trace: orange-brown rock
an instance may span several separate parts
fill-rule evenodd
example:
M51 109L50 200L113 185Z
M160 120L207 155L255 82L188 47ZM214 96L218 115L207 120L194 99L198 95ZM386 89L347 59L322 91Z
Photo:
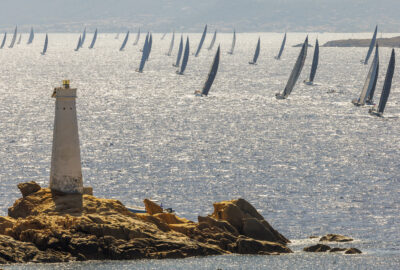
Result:
M198 223L179 217L172 213L160 212L156 204L146 200L148 213L144 214L133 214L120 202L116 200L96 198L90 195L78 195L53 193L48 189L42 188L19 199L8 209L9 217L0 217L0 263L43 262L59 262L79 260L94 260L115 259L120 260L150 258L177 258L234 253L253 254L267 254L288 253L292 252L282 239L286 239L273 229L251 205L242 199L233 201L216 204L223 218L216 218L216 215L205 217L199 217ZM270 238L274 241L264 241L264 238ZM232 210L225 211L223 205Z
M252 205L243 199L237 199L239 200L225 201L214 204L214 210L212 217L217 220L222 220L226 221L232 225L240 234L259 240L274 242L279 242L285 244L291 242L278 232L272 228L272 227L257 211Z
M163 213L163 208L152 201L148 199L146 199L143 201L145 206L146 211L149 215L153 215L159 213Z

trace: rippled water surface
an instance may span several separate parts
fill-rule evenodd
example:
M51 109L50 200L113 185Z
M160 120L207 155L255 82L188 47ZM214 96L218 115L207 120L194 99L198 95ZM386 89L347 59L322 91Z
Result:
M144 198L153 198L174 209L182 216L194 220L200 215L212 213L212 202L242 197L251 202L274 227L291 240L294 254L281 256L223 256L180 260L78 263L57 265L64 268L101 269L163 268L176 269L220 268L251 269L265 268L334 269L396 269L400 263L400 125L400 65L396 67L391 95L383 118L372 117L367 112L368 108L355 107L350 102L361 91L368 67L360 64L368 48L321 48L319 69L313 87L300 82L308 77L314 48L309 49L308 58L298 83L288 100L275 100L275 93L282 91L300 49L291 46L303 42L306 33L289 33L287 46L280 61L275 60L283 34L273 33L238 33L235 55L227 55L233 34L219 34L217 38L222 50L220 68L208 98L194 97L193 92L202 88L217 46L211 51L205 49L212 38L209 34L198 58L191 56L184 76L176 75L173 66L177 51L177 42L172 57L165 56L169 46L170 35L161 41L161 34L154 34L153 50L142 74L135 72L140 60L144 36L138 46L133 46L134 34L123 52L118 51L123 38L116 40L113 34L100 34L94 50L86 49L92 36L78 53L74 51L78 34L49 34L48 54L40 56L45 34L37 34L32 45L21 44L12 49L0 49L0 108L1 112L0 129L0 215L7 215L7 209L20 196L16 183L34 180L44 186L48 185L51 153L54 101L50 96L53 88L60 85L62 79L70 79L72 87L78 87L77 104L84 183L93 187L96 196L118 199L127 205L141 205ZM305 245L313 243L307 236L338 233L352 236L357 240L349 245L360 248L364 254L355 256L324 254L307 254L300 252ZM390 53L390 48L380 48L381 66L375 100L379 98ZM372 34L340 34L318 33L320 43L339 38L368 37ZM249 65L259 35L261 39L261 51L257 66ZM194 53L201 34L190 34L191 49ZM28 265L23 268L49 269L54 266ZM310 43L314 44L317 33L310 33Z

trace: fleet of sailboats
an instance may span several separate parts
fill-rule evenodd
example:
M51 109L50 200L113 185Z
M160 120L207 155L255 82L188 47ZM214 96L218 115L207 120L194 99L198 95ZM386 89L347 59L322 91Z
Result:
M303 45L292 71L285 88L282 94L277 92L276 97L278 99L285 99L289 96L293 89L296 83L304 65L307 54L308 42L308 35L306 39L303 44Z

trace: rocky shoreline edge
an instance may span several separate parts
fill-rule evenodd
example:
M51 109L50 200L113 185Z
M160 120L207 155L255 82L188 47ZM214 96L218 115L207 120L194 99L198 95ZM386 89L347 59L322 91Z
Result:
M194 256L220 255L234 253L243 254L275 255L293 252L287 245L290 241L271 226L257 211L253 206L243 199L214 203L214 211L211 215L198 217L198 222L194 222L163 211L160 206L149 200L144 201L147 213L137 214L130 212L119 200L103 199L87 194L77 195L55 193L47 188L42 188L35 182L18 184L23 197L15 201L14 205L8 209L8 216L0 218L0 264L23 263L47 263L94 260L118 260L184 258ZM305 251L320 252L330 250L353 254L347 249L333 250L322 245ZM343 236L331 235L331 238L320 241L334 241L343 240ZM350 237L345 241L352 241Z

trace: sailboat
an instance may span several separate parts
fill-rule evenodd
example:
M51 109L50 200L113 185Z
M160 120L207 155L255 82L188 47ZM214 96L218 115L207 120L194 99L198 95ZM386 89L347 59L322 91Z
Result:
M173 32L170 45L167 55L170 56L172 52L174 44L174 39L175 33Z
M46 34L44 45L43 51L40 53L43 55L45 55L47 51L48 43L48 34Z
M117 33L115 37L115 39L119 39L119 33Z
M173 66L178 67L179 67L180 63L181 55L182 57L183 47L183 35L181 35L181 38L178 51L176 62L177 63L173 64Z
M137 45L140 37L140 28L139 28L136 38L135 43L134 41L133 45Z
M206 36L207 30L207 26L206 24L200 41L198 47L196 51L195 56L196 57L198 56L204 42Z
M282 94L278 93L276 93L276 98L279 99L285 99L289 96L293 89L304 65L305 60L307 55L308 39L308 35L303 45L295 64L292 71L285 88Z
M304 83L308 85L312 85L315 77L318 65L319 59L319 46L318 39L316 39L312 64L309 80L308 81L304 81Z
M81 41L81 36L80 34L78 41L77 48L76 46L75 51L77 51L81 48L81 44L82 40Z
M152 45L152 39L153 41L152 36L152 35L150 32L148 43L148 49L146 59L146 61L148 61L150 53L151 53Z
M9 46L9 48L13 48L14 45L16 41L17 33L17 25L15 28L13 37L11 42Z
M7 36L7 32L5 32L4 35L2 42L0 46L0 49L3 49L4 46L6 41Z
M206 81L203 87L202 91L195 91L195 95L198 96L207 96L215 78L218 70L220 58L220 47L219 45L213 61L211 68Z
M379 53L378 44L376 44L376 46L374 58L368 73L362 90L358 99L354 99L353 98L352 103L357 106L363 106L367 101L369 104L373 102L372 101L373 96L376 86L379 70Z
M82 48L84 44L86 37L86 27L85 27L83 32L82 35L81 39L80 48Z
M234 29L233 33L233 37L232 41L231 50L227 53L233 55L234 50L236 42L236 33Z
M17 45L21 43L22 35L21 33L19 36L18 42L17 40Z
M208 50L211 50L213 47L215 43L217 34L217 30L215 30L213 37L210 44L208 48Z
M190 49L189 44L189 37L187 37L186 46L185 44L185 49L184 53L180 70L176 71L177 74L182 75L183 75L187 65L189 57L189 53Z
M364 65L368 64L368 59L369 61L370 55L371 55L376 42L377 30L377 26L378 28L377 24L372 38L371 41L367 54L365 58L365 60L361 60L361 63L365 64Z
M164 33L161 38L162 41L165 37L167 33Z
M31 44L33 42L34 36L34 32L33 27L31 27L30 34L28 39L27 44Z
M96 28L92 41L89 47L89 49L93 49L94 46L96 42L97 38L97 32L98 34L97 28Z
M146 37L144 45L142 51L142 56L140 64L138 69L136 69L136 71L142 73L143 71L144 66L147 58L148 49L149 45L149 32Z
M278 54L275 58L275 59L280 60L282 54L285 46L286 40L286 36L287 36L285 32L284 36L280 49Z
M259 38L256 46L255 53L253 59L254 60L248 63L250 64L256 65L256 64L260 51L260 36Z
M383 89L381 94L380 101L378 107L374 106L373 108L369 110L370 115L375 115L381 117L383 116L383 113L390 93L392 81L393 76L395 67L395 52L393 48L392 50L391 57L388 66L387 72L385 78Z
M119 50L119 51L123 51L126 45L129 38L129 31L127 31L127 33L123 42Z

